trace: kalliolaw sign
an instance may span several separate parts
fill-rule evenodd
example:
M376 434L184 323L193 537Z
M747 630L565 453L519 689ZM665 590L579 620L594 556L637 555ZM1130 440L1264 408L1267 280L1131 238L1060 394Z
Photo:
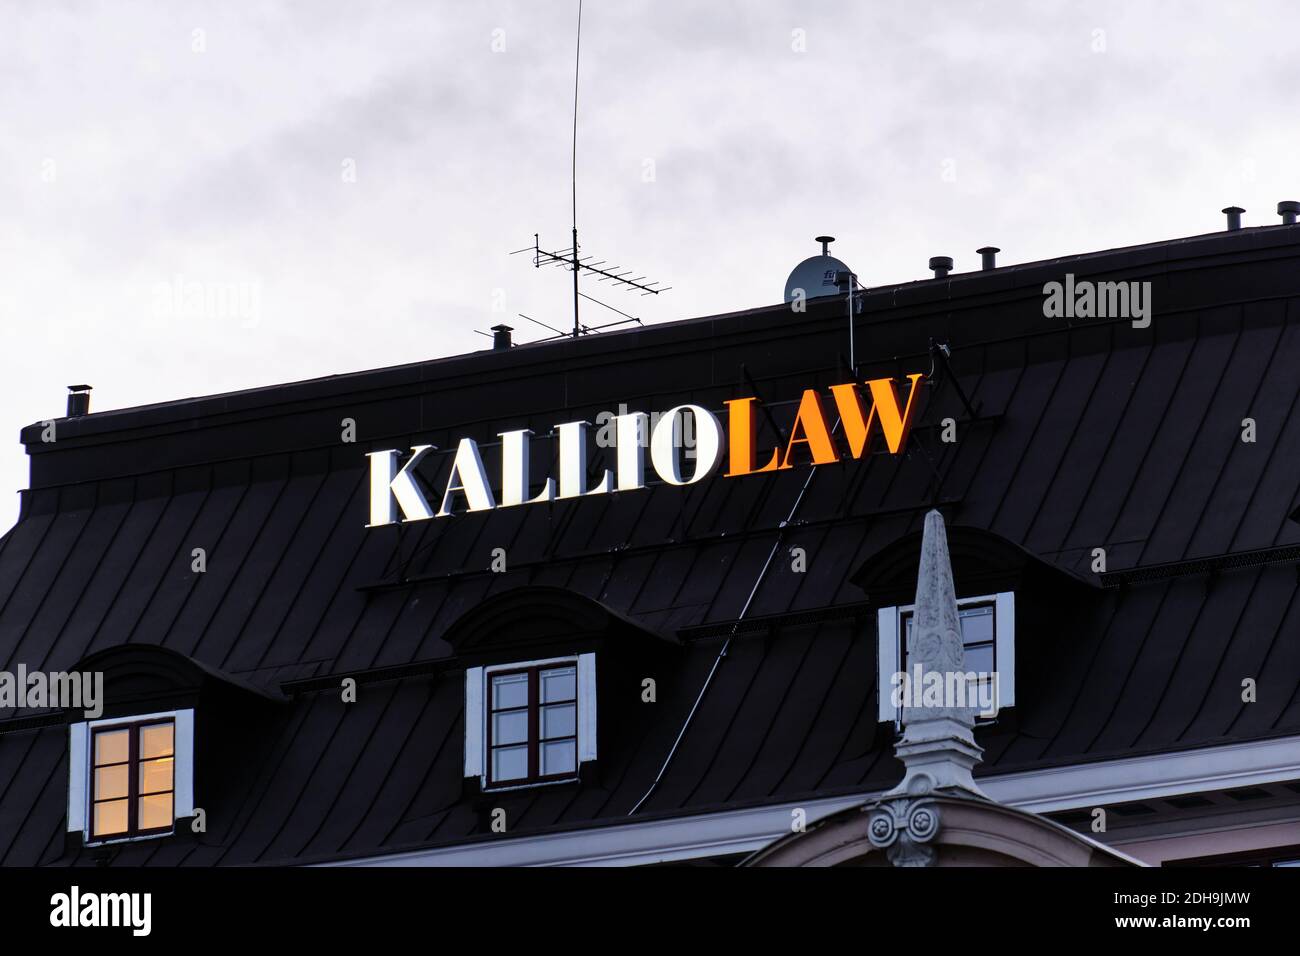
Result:
M763 451L764 464L758 464L756 398L750 396L727 401L727 427L707 408L685 403L653 417L641 411L612 416L612 450L601 449L613 459L595 483L589 486L588 434L592 423L577 420L556 425L558 475L546 477L539 491L531 496L529 443L535 434L528 428L500 433L500 474L494 490L476 440L466 437L458 442L437 510L430 505L418 467L435 445L414 445L404 463L399 449L370 452L370 527L449 517L463 500L463 511L473 512L645 489L647 449L652 471L666 484L681 486L697 483L713 475L726 458L726 479L793 468L796 450L805 451L813 466L860 458L868 452L873 432L880 431L890 454L899 454L905 446L915 411L916 386L923 373L908 374L908 394L903 402L895 379L883 378L831 386L828 392L841 428L839 441L823 395L813 388L803 391L786 446ZM693 457L681 454L681 422L689 418L694 430Z

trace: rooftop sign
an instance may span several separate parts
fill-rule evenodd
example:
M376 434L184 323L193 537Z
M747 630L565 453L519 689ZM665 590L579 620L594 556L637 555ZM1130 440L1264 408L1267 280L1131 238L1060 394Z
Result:
M417 444L399 467L399 449L370 452L370 527L449 517L463 498L468 513L646 488L646 449L652 469L664 483L681 486L697 483L715 473L726 458L726 479L794 468L795 450L804 449L814 466L840 462L844 451L854 460L867 453L873 431L879 428L891 455L904 449L915 410L916 386L923 373L908 374L909 390L903 405L895 379L883 378L831 386L829 392L843 435L837 444L824 396L813 388L803 391L786 446L757 451L756 397L727 400L727 429L710 410L694 404L678 405L654 419L642 411L613 416L614 468L604 470L598 482L588 487L588 421L558 423L558 477L547 477L538 492L530 498L529 443L534 433L528 428L501 433L501 476L495 493L477 443L472 438L460 438L437 510L432 507L416 468L436 446ZM681 455L678 421L688 415L693 419L695 440L693 461Z

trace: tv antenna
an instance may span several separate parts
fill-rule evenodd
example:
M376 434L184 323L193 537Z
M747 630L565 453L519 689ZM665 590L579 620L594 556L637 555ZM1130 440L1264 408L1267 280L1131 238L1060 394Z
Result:
M648 277L592 255L582 256L578 234L576 188L576 159L582 0L578 0L578 10L575 52L575 71L571 165L572 209L571 246L560 249L542 248L538 234L534 233L534 246L513 251L511 255L532 251L534 268L557 267L573 273L573 326L572 337L631 322L640 324L640 320L580 291L579 280L582 276L595 276L597 282L608 282L625 290L635 290L643 296L656 295L671 289L657 281L647 281ZM627 318L597 326L586 326L580 320L580 301L583 297Z

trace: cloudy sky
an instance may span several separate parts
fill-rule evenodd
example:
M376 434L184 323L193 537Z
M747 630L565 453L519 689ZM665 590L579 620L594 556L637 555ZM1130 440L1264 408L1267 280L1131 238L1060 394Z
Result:
M479 331L506 320L525 341L546 334L517 312L563 327L572 320L568 277L506 253L532 243L568 245L575 0L353 3L0 0L0 489L0 528L12 523L28 472L19 427L64 413L66 384L92 383L94 409L103 410L442 356L487 347ZM1244 205L1247 225L1272 223L1277 200L1300 199L1299 63L1291 47L1300 18L1295 2L1032 2L587 0L584 10L578 140L578 217L584 249L663 281L673 291L645 298L600 286L590 291L651 323L779 302L786 274L824 232L869 286L921 278L930 255L953 255L959 272L976 267L975 247L995 244L1008 264L1217 230L1223 205ZM590 305L589 321L619 317Z

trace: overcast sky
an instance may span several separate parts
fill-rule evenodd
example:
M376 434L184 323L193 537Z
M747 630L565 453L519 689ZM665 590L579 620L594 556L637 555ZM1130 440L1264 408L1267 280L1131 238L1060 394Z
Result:
M0 528L11 525L28 472L18 428L65 412L65 385L90 382L96 411L444 356L489 346L476 331L506 320L525 341L548 333L516 316L520 311L562 328L572 320L568 276L506 254L533 241L568 246L575 1L357 3L0 1L0 489ZM1300 199L1300 63L1293 49L1300 13L1294 0L1271 2L776 2L587 1L584 9L578 141L578 217L584 248L674 287L659 298L596 286L591 293L652 323L780 302L786 275L824 232L868 286L922 278L930 255L953 255L958 272L977 267L976 247L997 244L1007 264L1219 230L1222 206L1244 205L1246 225L1273 223L1278 199ZM589 305L589 322L619 318Z

